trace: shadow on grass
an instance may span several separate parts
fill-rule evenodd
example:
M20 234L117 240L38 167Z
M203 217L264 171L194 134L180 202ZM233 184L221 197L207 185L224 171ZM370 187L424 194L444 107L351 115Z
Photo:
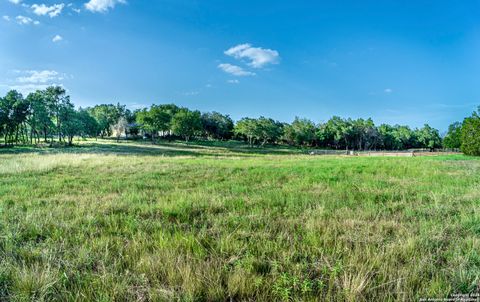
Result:
M166 140L158 140L154 142L148 141L131 141L138 144L150 144L159 146L163 146L181 149L189 149L202 150L215 148L219 149L236 151L240 151L256 153L259 151L268 153L282 150L286 151L288 148L291 152L299 149L294 149L290 147L285 146L281 146L265 145L264 147L258 146L251 147L243 142L235 141L211 141L205 140L191 141L187 143L184 141L174 140L170 141Z
M195 143L204 148L220 148L234 152L248 154L272 154L270 155L278 154L282 155L295 154L304 154L308 153L309 149L304 149L296 147L275 145L256 146L252 147L242 142L236 141L199 141Z
M199 152L170 148L161 148L154 146L145 146L129 144L101 143L103 144L89 143L88 144L76 145L69 147L44 147L24 146L20 146L13 148L8 148L0 149L0 154L39 154L43 155L52 154L94 154L117 155L130 155L135 156L139 155L148 156L203 156L208 155Z
M5 154L15 155L16 154L93 154L145 156L168 156L172 157L177 156L210 157L234 157L254 155L276 155L303 154L302 150L285 147L272 146L264 147L250 147L240 142L220 142L200 141L187 143L183 142L176 142L160 141L153 143L146 141L126 141L116 142L112 140L100 140L94 141L83 142L70 147L66 146L45 147L29 146L17 146L9 148L0 148L0 155Z
M160 145L173 147L177 148L181 148L202 150L219 150L237 153L237 157L240 154L263 155L280 155L307 154L309 149L303 149L294 147L274 145L256 146L251 147L243 142L235 141L196 141L192 143L176 142L161 142Z

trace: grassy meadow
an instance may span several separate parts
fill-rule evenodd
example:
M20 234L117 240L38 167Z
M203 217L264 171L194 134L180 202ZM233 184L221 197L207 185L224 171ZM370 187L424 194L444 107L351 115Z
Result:
M104 141L87 141L76 147L55 149L22 147L0 150L0 301L7 301L390 301L411 301L429 297L445 297L451 294L478 292L480 279L480 160L462 155L413 158L310 156L298 149L278 148L248 148L235 143L205 143L201 144L165 143L158 144Z

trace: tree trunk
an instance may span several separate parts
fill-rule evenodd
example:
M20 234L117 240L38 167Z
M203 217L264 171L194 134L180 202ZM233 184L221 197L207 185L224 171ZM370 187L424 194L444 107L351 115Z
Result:
M60 143L61 141L61 136L60 125L60 121L59 114L57 111L57 125L58 137Z

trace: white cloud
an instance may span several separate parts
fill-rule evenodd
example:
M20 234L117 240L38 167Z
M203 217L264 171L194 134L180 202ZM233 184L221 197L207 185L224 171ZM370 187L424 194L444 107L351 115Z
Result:
M9 0L9 2L10 2L17 5L18 4L20 4L22 0Z
M241 82L239 80L235 79L231 80L227 80L227 83L232 84L238 84Z
M34 14L41 16L47 15L51 17L52 18L57 16L60 15L65 6L64 2L59 4L55 4L50 6L48 6L44 4L34 4L30 7L33 9Z
M52 70L44 70L40 71L32 70L28 70L26 71L19 71L19 73L23 73L25 75L23 76L15 78L18 83L41 84L47 83L53 81L63 80L65 78L56 71Z
M67 78L71 78L71 76L66 75L53 70L13 70L10 72L17 76L6 81L8 82L2 85L15 90L16 90L26 95L37 90L41 90L45 89L50 86L63 86L62 81Z
M11 20L9 16L5 15L2 17L5 21L9 21L8 22Z
M57 35L54 36L52 40L52 42L57 43L55 42L59 42L63 40L63 37L57 34Z
M390 88L387 88L383 91L388 94L389 94L393 92L394 91Z
M248 71L244 70L242 67L226 63L223 63L218 65L218 68L222 69L224 72L237 76L251 76L255 75L255 73Z
M237 59L245 59L249 60L248 65L255 68L261 68L269 64L277 64L279 59L279 55L278 51L270 49L266 49L258 47L253 47L249 43L245 44L241 44L233 47L225 51L224 53L229 56L233 57Z
M69 8L73 11L77 13L80 13L81 11L81 9L75 7L73 3L68 3L67 6Z
M110 9L112 9L118 4L124 4L127 2L124 0L89 0L89 2L85 3L85 8L90 11L93 12L102 12L102 13L106 12Z
M28 17L27 17L20 15L15 18L18 24L24 25L28 25L32 24L37 25L39 24L39 21L34 20Z

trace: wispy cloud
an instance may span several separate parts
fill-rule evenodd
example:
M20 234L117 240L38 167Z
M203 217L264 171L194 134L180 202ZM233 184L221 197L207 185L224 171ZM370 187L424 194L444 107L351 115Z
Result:
M198 91L190 91L186 92L183 92L182 95L187 96L194 96L200 94L200 92Z
M9 16L8 15L4 15L2 18L6 21L10 22L9 21L11 20Z
M235 79L230 79L232 80L227 80L227 83L232 84L238 84L241 82L239 80Z
M64 2L59 4L55 4L50 6L48 6L44 4L34 4L31 6L31 10L32 8L34 14L41 16L47 15L52 18L60 15L65 6Z
M38 90L44 90L49 87L52 86L64 86L60 84L22 84L20 85L16 84L14 85L10 85L7 87L11 90L15 90L23 94L23 95L27 95Z
M23 1L21 0L7 0L11 3L16 4L16 5L21 3Z
M391 88L386 88L382 90L380 90L372 91L367 94L373 96L389 95L393 93L395 91Z
M444 109L446 110L457 109L472 108L473 111L478 105L478 103L474 102L465 102L467 103L459 104L461 103L453 104L435 103L428 106L430 108Z
M28 70L26 71L18 71L18 73L22 73L24 75L19 77L18 78L17 76L16 81L20 83L30 83L34 84L51 82L52 81L59 80L59 81L64 79L64 76L53 70L44 70L40 71L34 70Z
M85 8L90 11L93 12L102 12L102 13L106 12L110 9L112 9L118 4L124 4L127 2L124 0L90 0L89 2L85 3Z
M73 3L69 3L65 6L68 8L72 11L78 14L79 13L81 12L81 9L76 7Z
M279 60L279 52L275 50L270 49L266 49L259 47L252 47L251 44L246 43L244 44L240 44L236 46L232 47L224 52L227 55L233 57L237 59L245 59L249 60L248 65L254 68L261 68L269 64L277 64Z
M221 63L223 64L219 64L218 67L219 68L225 72L231 74L235 76L253 76L256 74L255 73L248 71L244 70L242 67L226 63Z
M25 94L39 90L45 89L50 86L63 86L62 82L70 76L58 72L54 70L15 70L10 72L15 76L2 85Z
M25 16L20 15L15 18L15 19L18 24L23 25L29 25L31 24L36 25L40 24L40 22L36 20L34 20L30 18Z

